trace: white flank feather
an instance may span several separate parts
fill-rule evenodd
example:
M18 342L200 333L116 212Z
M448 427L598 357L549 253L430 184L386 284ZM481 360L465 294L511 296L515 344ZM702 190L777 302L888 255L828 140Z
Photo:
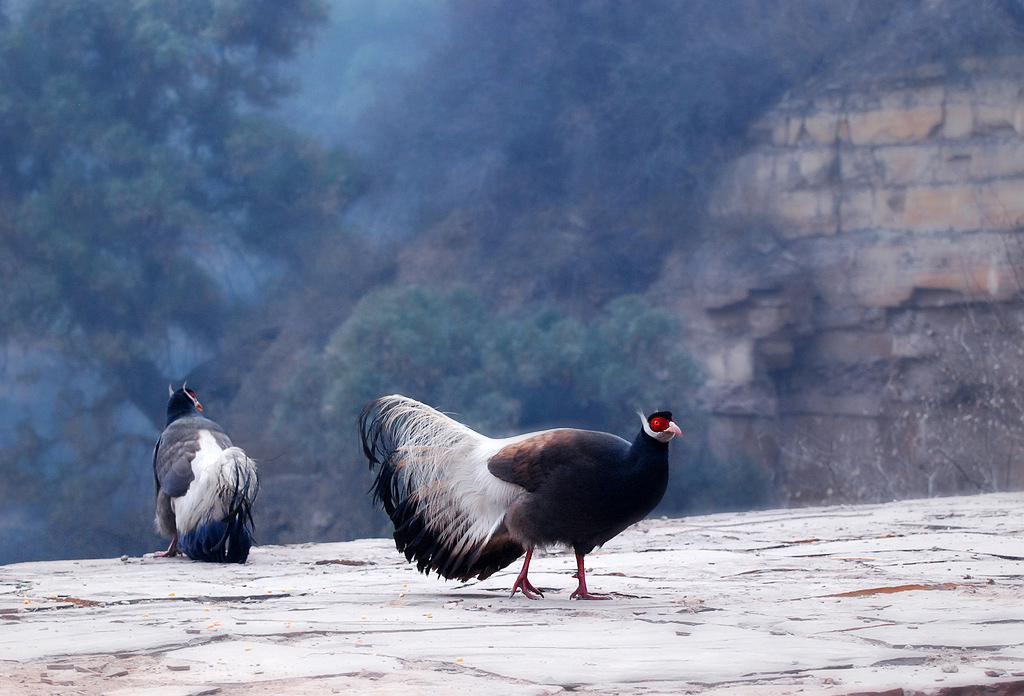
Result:
M510 501L522 492L523 488L494 477L487 469L487 460L507 445L530 437L536 433L501 439L492 439L478 433L429 406L400 395L393 395L382 400L383 424L386 429L395 428L399 445L391 459L398 477L419 505L421 517L425 524L458 555L470 553L487 542L503 520Z
M171 500L177 526L179 532L189 532L206 523L223 520L228 514L235 492L241 488L246 481L256 481L256 465L239 447L220 448L209 430L201 430L199 434L200 447L192 461L194 479L185 495ZM255 498L255 490L249 496Z

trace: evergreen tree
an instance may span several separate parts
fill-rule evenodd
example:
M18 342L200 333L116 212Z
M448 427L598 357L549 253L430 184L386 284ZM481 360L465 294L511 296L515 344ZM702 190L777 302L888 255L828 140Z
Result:
M45 415L12 407L11 419L21 423L13 442L0 442L0 505L31 506L29 517L65 530L59 542L44 533L31 555L80 555L145 550L151 513L151 474L146 471L153 435L135 403L159 425L161 386L222 349L228 329L241 325L276 278L306 277L288 272L308 264L325 234L337 231L337 217L351 190L345 158L271 120L267 110L290 91L278 68L327 20L327 6L320 0L33 0L0 4L0 323L6 354L24 355L48 401Z

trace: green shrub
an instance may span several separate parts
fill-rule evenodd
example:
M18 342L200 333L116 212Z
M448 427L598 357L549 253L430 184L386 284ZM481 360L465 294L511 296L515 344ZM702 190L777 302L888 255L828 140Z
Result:
M492 314L483 299L465 287L444 292L408 286L390 287L367 295L334 334L312 367L319 375L319 404L329 418L354 419L364 402L395 391L457 414L470 425L493 435L558 424L605 429L617 432L632 429L636 409L673 408L685 414L694 378L692 365L679 346L680 327L674 317L640 297L628 296L614 300L594 321L586 322L553 309L522 317Z

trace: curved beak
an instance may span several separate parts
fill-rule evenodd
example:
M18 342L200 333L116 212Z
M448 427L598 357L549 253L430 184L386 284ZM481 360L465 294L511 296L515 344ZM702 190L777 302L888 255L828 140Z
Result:
M670 421L667 431L673 433L678 436L682 437L682 432L680 428L673 422L675 421Z

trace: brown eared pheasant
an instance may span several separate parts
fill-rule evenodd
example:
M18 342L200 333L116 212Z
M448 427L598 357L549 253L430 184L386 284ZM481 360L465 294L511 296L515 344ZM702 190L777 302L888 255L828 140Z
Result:
M497 439L484 436L431 407L401 395L391 395L366 404L358 421L363 450L376 474L372 496L394 522L396 547L423 573L435 572L448 579L486 578L526 553L524 564L511 590L534 600L543 595L527 578L534 548L551 545L572 547L576 557L578 586L570 598L608 599L587 591L583 557L650 513L662 499L668 482L668 442L681 432L666 410L642 418L642 427L632 443L610 433L562 428Z

